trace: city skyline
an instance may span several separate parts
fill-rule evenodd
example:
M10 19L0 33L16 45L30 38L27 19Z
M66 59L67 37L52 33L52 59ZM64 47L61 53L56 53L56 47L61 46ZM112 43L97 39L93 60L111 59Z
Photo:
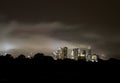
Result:
M119 8L120 8L118 3L114 1L113 2L107 1L95 0L89 1L91 0L72 0L68 1L54 0L48 1L50 0L42 1L35 1L31 0L27 1L28 0L24 1L16 0L18 1L1 1L0 6L0 51L5 50L18 49L22 49L26 51L28 49L29 51L33 50L34 51L36 50L44 53L49 54L59 47L68 46L69 48L73 48L82 47L87 48L90 46L98 52L98 53L103 54L106 56L120 59L120 52L119 48L120 44L120 37L119 39L120 34L119 31L120 31L119 27L120 27L119 21L120 17Z
M84 60L88 62L90 61L93 62L98 62L98 59L102 59L98 56L101 56L98 54L94 51L92 51L94 50L90 48L92 47L88 47L88 49L78 48L73 48L72 51L71 50L69 54L69 48L67 47L60 47L59 49L55 49L57 50L53 52L53 56L52 56L55 60L62 59L63 60L68 58L69 59L78 60L82 59L80 60ZM110 58L103 58L107 60Z

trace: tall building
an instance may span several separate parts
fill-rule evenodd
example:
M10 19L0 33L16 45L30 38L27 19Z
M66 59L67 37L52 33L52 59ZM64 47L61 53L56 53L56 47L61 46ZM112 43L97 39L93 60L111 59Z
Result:
M80 59L86 59L86 50L82 50L79 56L77 57Z
M98 62L98 56L95 54L94 53L91 57L91 61L94 62Z
M63 59L67 58L68 52L68 48L66 47L62 48L60 47L57 51L53 52L54 56L54 58L59 59Z
M53 57L55 60L63 58L62 57L62 48L57 49L54 53L53 51Z
M63 58L67 58L68 54L68 47L64 47L62 51L63 55Z
M58 51L58 59L64 59L63 54L63 48L60 47L57 51Z
M74 59L74 49L73 49L69 58L72 59Z
M82 50L79 48L74 48L71 53L71 55L69 55L68 54L68 48L66 47L62 47L64 48L60 48L58 49L54 52L53 53L54 56L53 57L55 60L60 59L64 59L69 57L67 56L69 56L70 59L79 60L77 59L82 59L87 61L98 62L98 56L95 54L93 54L91 48L86 49Z
M91 61L92 56L92 52L91 48L88 48L88 52L86 56L86 61Z
M73 59L78 60L79 50L79 48L75 48L74 50L73 48L71 55L71 59Z

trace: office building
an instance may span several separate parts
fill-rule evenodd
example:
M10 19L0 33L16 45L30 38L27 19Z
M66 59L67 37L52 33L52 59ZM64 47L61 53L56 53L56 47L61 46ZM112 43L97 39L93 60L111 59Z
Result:
M98 56L95 54L94 53L91 57L91 61L94 62L98 62Z
M88 48L88 51L86 57L86 61L91 61L92 56L92 52L91 48Z
M79 56L77 57L80 59L86 59L86 50L82 50Z
M69 58L76 60L78 60L79 50L79 48L74 48L76 49L73 49L71 53L71 57Z
M71 59L77 60L80 59L88 61L97 62L98 62L98 56L95 54L93 54L91 48L86 49L82 50L79 48L73 48L71 53L72 54L68 55L68 48L66 47L61 48L61 47L54 52L53 53L53 57L55 60L60 59L70 58ZM70 57L68 57L68 56L69 56Z
M64 47L62 50L63 56L63 58L67 58L68 54L68 47Z

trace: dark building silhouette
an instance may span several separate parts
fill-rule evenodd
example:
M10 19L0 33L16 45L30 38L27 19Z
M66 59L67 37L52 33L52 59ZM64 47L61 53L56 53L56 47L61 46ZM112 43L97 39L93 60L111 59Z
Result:
M68 47L64 47L63 50L63 54L64 58L67 58L68 52Z

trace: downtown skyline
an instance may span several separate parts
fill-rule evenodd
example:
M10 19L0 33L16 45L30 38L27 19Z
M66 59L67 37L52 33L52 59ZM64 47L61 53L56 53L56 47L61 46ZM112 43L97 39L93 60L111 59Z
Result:
M88 48L88 46L90 46L94 49L100 54L104 54L109 57L120 58L120 52L119 48L120 44L120 37L119 39L120 34L119 31L120 31L119 27L120 27L119 21L120 17L119 8L120 8L118 3L114 1L113 2L109 1L105 1L97 0L99 1L93 0L91 1L87 0L63 1L58 0L58 1L54 0L48 1L49 0L43 1L35 1L31 0L27 1L21 1L17 0L19 1L1 1L0 6L0 50L21 49L33 49L38 50L41 52L49 54L50 53L55 49L59 47L67 46L71 48L77 47L81 47Z

